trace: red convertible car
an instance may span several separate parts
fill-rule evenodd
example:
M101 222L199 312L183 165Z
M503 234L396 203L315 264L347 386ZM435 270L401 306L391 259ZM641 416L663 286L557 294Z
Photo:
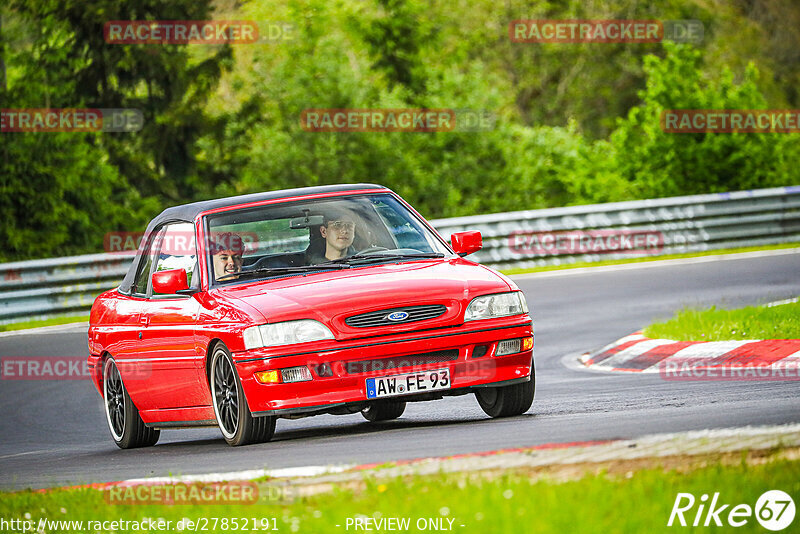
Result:
M530 409L534 395L533 327L524 296L511 279L463 257L482 248L481 233L473 231L452 234L452 247L411 207L390 189L369 183L284 190L194 203L165 209L148 226L130 269L120 286L97 297L91 310L88 342L93 381L103 397L107 422L114 441L121 449L154 445L162 428L217 426L230 446L270 441L278 418L295 418L321 414L362 414L369 422L400 418L407 403L474 393L482 409L491 417L519 415Z

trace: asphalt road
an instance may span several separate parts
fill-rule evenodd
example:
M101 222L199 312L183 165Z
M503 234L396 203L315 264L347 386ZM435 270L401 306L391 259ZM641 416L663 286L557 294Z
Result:
M298 420L280 420L272 443L236 448L227 447L217 429L163 430L158 446L122 452L111 442L99 396L89 381L0 381L0 487L6 489L110 481L156 475L185 474L345 463L366 463L473 452L557 442L636 437L653 433L748 425L800 422L800 395L797 382L666 382L657 375L604 374L567 368L563 356L597 348L686 306L709 305L732 307L800 296L800 252L751 258L660 266L642 264L633 269L539 275L517 279L535 316L537 389L533 407L523 416L500 420L487 418L472 395L410 405L400 420L372 425L359 416L320 416ZM0 356L82 355L86 353L85 330L72 327L55 332L0 337Z

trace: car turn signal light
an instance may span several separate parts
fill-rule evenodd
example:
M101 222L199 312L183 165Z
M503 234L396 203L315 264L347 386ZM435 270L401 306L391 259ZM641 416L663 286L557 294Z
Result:
M263 384L270 384L287 383L309 381L313 379L309 369L305 366L300 366L275 370L271 370L255 372L254 375L257 381Z
M522 342L521 351L525 351L530 350L533 348L534 341L532 337L525 337L527 338L522 338Z
M266 384L273 383L281 383L281 376L278 370L269 370L267 371L260 371L255 373L255 377L258 382Z

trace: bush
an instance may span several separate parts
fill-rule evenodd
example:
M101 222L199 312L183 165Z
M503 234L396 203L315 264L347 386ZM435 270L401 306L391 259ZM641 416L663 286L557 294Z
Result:
M764 133L665 133L660 126L661 112L667 109L765 109L766 103L757 85L758 71L754 65L749 65L740 83L736 83L732 72L724 67L718 81L702 77L702 55L690 46L665 43L667 54L664 59L649 55L645 59L646 89L640 92L642 104L631 109L625 119L619 119L617 129L611 134L611 143L616 153L616 166L621 176L632 185L635 198L648 198L742 190L791 184L797 180L793 167L799 153L797 134Z

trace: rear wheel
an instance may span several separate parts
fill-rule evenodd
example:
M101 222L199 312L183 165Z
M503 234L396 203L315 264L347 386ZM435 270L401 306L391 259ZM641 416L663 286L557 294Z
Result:
M157 442L160 436L160 430L149 428L145 425L126 390L115 362L112 358L108 358L103 364L103 394L106 417L113 440L118 447L125 449L152 446Z
M531 406L533 401L535 389L535 376L532 369L530 380L526 382L502 387L493 387L481 388L476 391L476 397L480 406L486 414L494 418L513 416L520 415L526 412Z
M385 421L399 418L404 412L406 405L406 401L382 401L371 404L362 410L361 412L364 418L371 422Z
M213 350L209 379L214 410L218 425L227 443L232 446L238 446L247 444L268 442L274 434L276 419L270 416L262 417L253 417L247 404L241 384L232 359L226 347L220 344Z

